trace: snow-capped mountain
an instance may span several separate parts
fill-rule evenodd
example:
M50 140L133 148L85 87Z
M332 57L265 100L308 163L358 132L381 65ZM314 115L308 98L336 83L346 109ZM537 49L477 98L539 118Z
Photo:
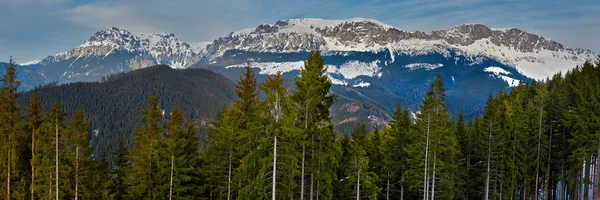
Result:
M201 48L198 47L199 44L193 44L196 46L193 46L185 42L181 41L176 38L174 34L170 33L154 33L150 34L143 34L140 36L142 45L156 60L156 63L169 65L174 68L186 68L192 65L197 63L200 59L201 55L199 53L203 52Z
M438 30L427 33L419 31L409 32L391 26L372 19L354 18L346 20L329 20L305 18L278 21L274 24L264 24L252 29L244 29L219 38L207 47L207 51L213 60L221 56L230 50L239 50L251 52L269 52L278 53L307 52L317 50L328 53L361 52L380 52L386 50L393 54L422 55L434 52L450 57L450 53L471 57L484 56L497 60L507 65L515 67L526 76L537 79L543 79L560 71L564 71L587 60L596 59L596 53L578 48L569 48L549 39L514 28L506 29L493 29L481 24L467 24L456 26L446 30Z
M47 57L38 62L29 62L21 64L24 66L37 66L31 72L36 73L42 78L35 80L36 84L29 84L32 85L43 84L52 82L65 83L81 81L96 81L101 79L101 77L117 73L130 71L160 64L168 65L174 68L186 68L199 62L201 58L204 54L204 50L197 43L192 45L177 39L174 34L166 33L153 33L136 35L127 30L113 27L108 29L97 32L82 44L74 48L62 53Z
M416 110L427 89L427 83L439 74L446 81L447 99L453 114L461 110L469 116L475 116L485 104L487 94L508 89L533 79L544 79L558 72L564 72L588 60L594 60L598 56L593 51L577 48L570 48L552 40L516 28L502 29L490 28L481 24L464 24L447 29L428 32L417 31L409 32L383 23L373 19L355 18L344 20L332 20L305 18L278 21L273 24L263 24L256 27L229 33L210 42L183 42L170 33L135 34L123 29L115 28L99 31L82 44L68 51L37 61L25 63L19 70L25 91L36 85L54 82L65 83L80 81L98 81L104 76L143 68L158 64L165 64L175 68L203 67L218 72L233 80L237 80L247 61L256 69L259 80L281 71L289 84L297 74L309 52L317 50L323 55L333 87L332 91L339 97L334 109L334 121L339 127L347 124L368 122L381 123L388 119L399 100Z

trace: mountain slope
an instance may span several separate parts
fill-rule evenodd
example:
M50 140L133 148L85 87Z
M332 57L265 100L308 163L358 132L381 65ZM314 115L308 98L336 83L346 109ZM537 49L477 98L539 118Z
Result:
M78 107L84 111L91 122L91 129L95 131L92 138L93 144L98 145L95 153L108 152L118 143L119 136L124 136L126 140L131 137L133 129L140 125L141 114L140 110L146 106L145 101L152 91L156 92L159 100L158 106L168 114L174 105L179 105L187 117L193 117L199 123L205 123L213 118L218 111L226 104L231 103L236 97L234 93L234 83L222 76L208 70L200 69L175 70L167 66L155 66L122 74L114 75L104 82L84 83L74 83L55 86L48 86L32 90L19 96L21 105L27 106L31 95L36 94L42 99L41 105L44 110L48 109L52 103L58 100L63 104L63 109L68 113L72 113Z
M331 20L306 18L277 21L273 24L262 24L257 27L234 32L218 38L210 43L188 43L178 40L173 34L157 33L137 35L122 29L112 28L98 32L83 44L62 54L49 57L36 64L25 66L21 70L25 75L23 81L25 90L39 84L57 82L61 84L80 81L96 81L111 74L139 69L156 64L168 64L175 68L206 68L217 72L233 80L238 80L241 70L247 61L252 61L260 80L281 70L290 88L309 51L321 50L329 75L335 86L331 90L344 100L337 103L332 111L336 123L341 125L366 122L380 125L388 119L396 104L401 101L416 110L430 80L439 74L444 78L448 92L447 100L453 109L451 113L456 114L461 110L471 117L480 113L488 94L510 89L522 82L545 78L555 73L568 70L588 60L596 59L596 54L588 50L567 47L557 42L516 28L504 29L494 29L481 24L466 24L426 33L421 31L408 32L372 19L356 18L344 20Z
M549 39L516 28L506 29L493 29L481 24L468 24L456 26L446 30L438 30L427 33L419 31L409 32L387 25L372 19L354 18L346 20L329 20L306 18L278 21L274 24L264 24L252 29L247 29L229 34L217 39L211 44L207 46L207 51L213 62L219 60L228 50L239 50L249 52L264 52L281 53L308 52L317 50L333 54L343 54L347 52L375 52L390 51L392 58L394 54L421 55L432 53L439 53L449 57L451 53L470 57L485 56L514 67L529 78L543 79L560 71L564 71L587 60L596 59L596 53L578 48L569 48Z
M24 80L29 85L43 85L51 82L66 83L85 81L98 81L103 77L109 75L148 67L154 65L161 64L168 65L174 68L186 68L200 61L203 51L197 44L191 45L176 38L174 34L164 33L156 33L136 35L126 30L113 27L109 29L98 31L91 37L82 44L65 52L44 58L40 62L24 63L29 65L24 66L35 66L35 70L28 72L45 78L44 79ZM24 87L25 91L32 87Z

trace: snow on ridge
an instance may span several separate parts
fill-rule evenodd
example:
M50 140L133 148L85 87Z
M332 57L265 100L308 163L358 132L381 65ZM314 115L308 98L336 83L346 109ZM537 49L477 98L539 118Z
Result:
M414 63L406 65L403 67L410 69L411 71L414 70L420 69L424 69L428 71L433 70L438 68L443 67L443 64L439 63L435 64L425 63Z
M255 68L259 68L260 70L259 74L268 75L273 75L280 71L282 73L290 72L291 71L296 70L300 70L304 65L304 61L297 61L293 62L259 62L251 63L251 67ZM246 64L239 64L235 65L231 65L224 67L227 68L246 67Z
M559 72L564 72L589 60L594 60L596 55L593 53L588 53L578 54L575 49L571 49L567 48L563 50L556 51L544 50L537 50L534 52L521 52L512 48L503 45L499 46L495 45L487 38L475 41L473 44L467 46L451 45L452 48L458 49L457 54L460 55L462 54L466 56L487 56L509 66L513 66L522 74L528 77L539 80L547 78Z
M371 86L369 85L371 84L367 82L363 82L361 81L356 84L352 85L352 87L360 87L362 88Z
M505 75L510 75L511 73L499 67L493 66L489 66L491 67L484 68L483 71L495 74L496 75L504 74Z
M340 66L330 65L328 64L324 66L327 67L328 76L334 85L348 85L347 79L348 81L360 76L378 77L382 76L379 65L380 61L376 60L368 63L355 60L351 60L346 62ZM292 62L259 62L251 63L251 67L255 68L259 68L260 71L259 74L266 75L273 75L279 72L285 73L290 72L296 70L300 70L304 65L304 61L294 61ZM246 67L246 64L236 64L224 67L228 69L233 68ZM332 74L340 75L343 77L342 79L334 78ZM366 87L369 85L362 84L358 84L362 87Z
M23 62L25 63L21 63L18 65L25 66L30 65L37 64L41 62L41 60L30 60L32 61Z
M195 53L199 54L206 51L206 47L213 42L189 42L189 44L191 48Z

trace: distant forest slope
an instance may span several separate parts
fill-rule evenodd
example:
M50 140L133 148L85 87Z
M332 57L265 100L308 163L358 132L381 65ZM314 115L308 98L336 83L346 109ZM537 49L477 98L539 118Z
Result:
M37 94L41 100L41 106L44 111L49 109L53 102L60 100L66 113L73 113L78 107L82 109L91 123L90 127L92 131L91 141L95 148L96 155L112 151L118 144L122 135L126 143L130 143L133 130L141 125L140 120L142 116L140 110L147 106L145 101L152 91L157 92L159 109L164 110L163 121L174 105L180 106L186 118L195 119L198 126L214 118L215 114L225 105L230 103L236 98L235 93L234 83L221 75L205 69L196 69L176 70L164 65L158 65L152 67L112 76L101 82L94 82L76 83L54 86L46 86L29 91L19 96L20 107L26 109L33 94Z

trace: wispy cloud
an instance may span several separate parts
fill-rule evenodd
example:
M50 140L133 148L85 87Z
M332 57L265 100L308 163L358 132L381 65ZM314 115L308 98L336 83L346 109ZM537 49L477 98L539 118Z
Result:
M256 26L263 23L272 23L280 19L311 17L334 19L344 19L354 17L372 18L408 31L445 29L462 23L482 23L492 27L516 27L554 39L568 46L587 48L600 52L600 42L596 35L600 30L600 13L598 9L597 1L591 0L577 2L562 0L549 1L483 0L462 0L454 1L432 0L409 0L405 1L383 0L332 0L328 1L316 0L182 0L127 0L0 0L0 6L8 11L0 13L0 18L10 20L0 20L0 48L0 61L12 54L20 62L42 58L49 54L65 51L89 38L96 31L114 26L127 29L134 32L172 32L185 41L209 41L233 31Z

